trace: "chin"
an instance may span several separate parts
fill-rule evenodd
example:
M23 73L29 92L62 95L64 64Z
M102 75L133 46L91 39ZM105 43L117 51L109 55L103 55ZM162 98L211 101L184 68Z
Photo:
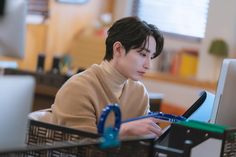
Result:
M134 76L136 77L130 77L130 79L134 81L138 81L142 79L144 77L138 76Z

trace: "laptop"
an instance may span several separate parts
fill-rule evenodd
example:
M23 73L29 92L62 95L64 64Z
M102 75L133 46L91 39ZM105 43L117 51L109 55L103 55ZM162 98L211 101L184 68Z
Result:
M0 77L0 151L7 151L17 149L25 146L27 125L28 124L28 120L27 116L31 110L35 85L35 81L33 77L29 76L10 76L4 75Z
M211 123L230 127L236 127L236 113L235 115L236 108L236 94L235 96L236 88L236 59L224 59L222 64L218 82L215 99L214 104L214 106L211 118Z
M182 116L186 118L188 120L196 120L204 122L209 122L210 120L213 107L213 103L214 101L215 95L211 93L206 91L202 91L200 94L198 99L191 105L189 109L188 108ZM155 143L159 145L168 146L169 137L170 129L170 125L164 129L164 132L160 137L155 140Z

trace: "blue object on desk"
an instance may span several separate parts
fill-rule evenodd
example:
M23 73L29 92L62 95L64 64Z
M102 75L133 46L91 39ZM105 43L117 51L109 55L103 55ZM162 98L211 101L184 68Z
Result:
M142 116L136 118L132 118L122 122L124 123L136 120L147 118L151 118L151 117L166 121L170 122L174 122L185 121L186 119L186 118L182 116L178 116L170 114L168 114L161 112L149 112L148 115Z
M101 136L102 135L100 147L102 148L106 148L115 147L120 145L119 136L119 131L121 123L121 114L120 110L119 105L115 104L108 104L103 110L101 115L97 126L98 132ZM112 111L113 111L115 115L115 123L113 128L111 127L105 128L104 130L106 120L108 116L108 114Z
M119 131L121 123L121 114L120 110L119 105L115 104L108 104L103 110L101 115L97 126L98 132L101 136L102 135L100 147L103 148L117 147L120 143L119 138ZM129 119L122 122L124 123L132 121L151 117L166 121L170 122L174 122L185 121L186 119L185 117L181 116L176 116L171 114L167 114L160 112L149 112L149 114L147 115ZM113 111L115 114L115 123L113 128L111 127L105 128L105 123L108 116L111 111Z

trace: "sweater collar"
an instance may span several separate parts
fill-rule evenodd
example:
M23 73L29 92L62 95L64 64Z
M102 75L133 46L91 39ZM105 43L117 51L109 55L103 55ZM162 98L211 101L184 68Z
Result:
M100 65L103 70L104 76L106 77L104 77L112 90L117 97L120 97L122 92L122 90L126 81L127 81L127 78L124 76L119 72L107 61L103 61Z

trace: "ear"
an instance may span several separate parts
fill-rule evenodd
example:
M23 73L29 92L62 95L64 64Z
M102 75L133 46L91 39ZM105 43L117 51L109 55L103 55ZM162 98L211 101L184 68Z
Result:
M121 56L125 54L125 50L121 43L122 42L116 41L113 45L113 58L116 58Z

